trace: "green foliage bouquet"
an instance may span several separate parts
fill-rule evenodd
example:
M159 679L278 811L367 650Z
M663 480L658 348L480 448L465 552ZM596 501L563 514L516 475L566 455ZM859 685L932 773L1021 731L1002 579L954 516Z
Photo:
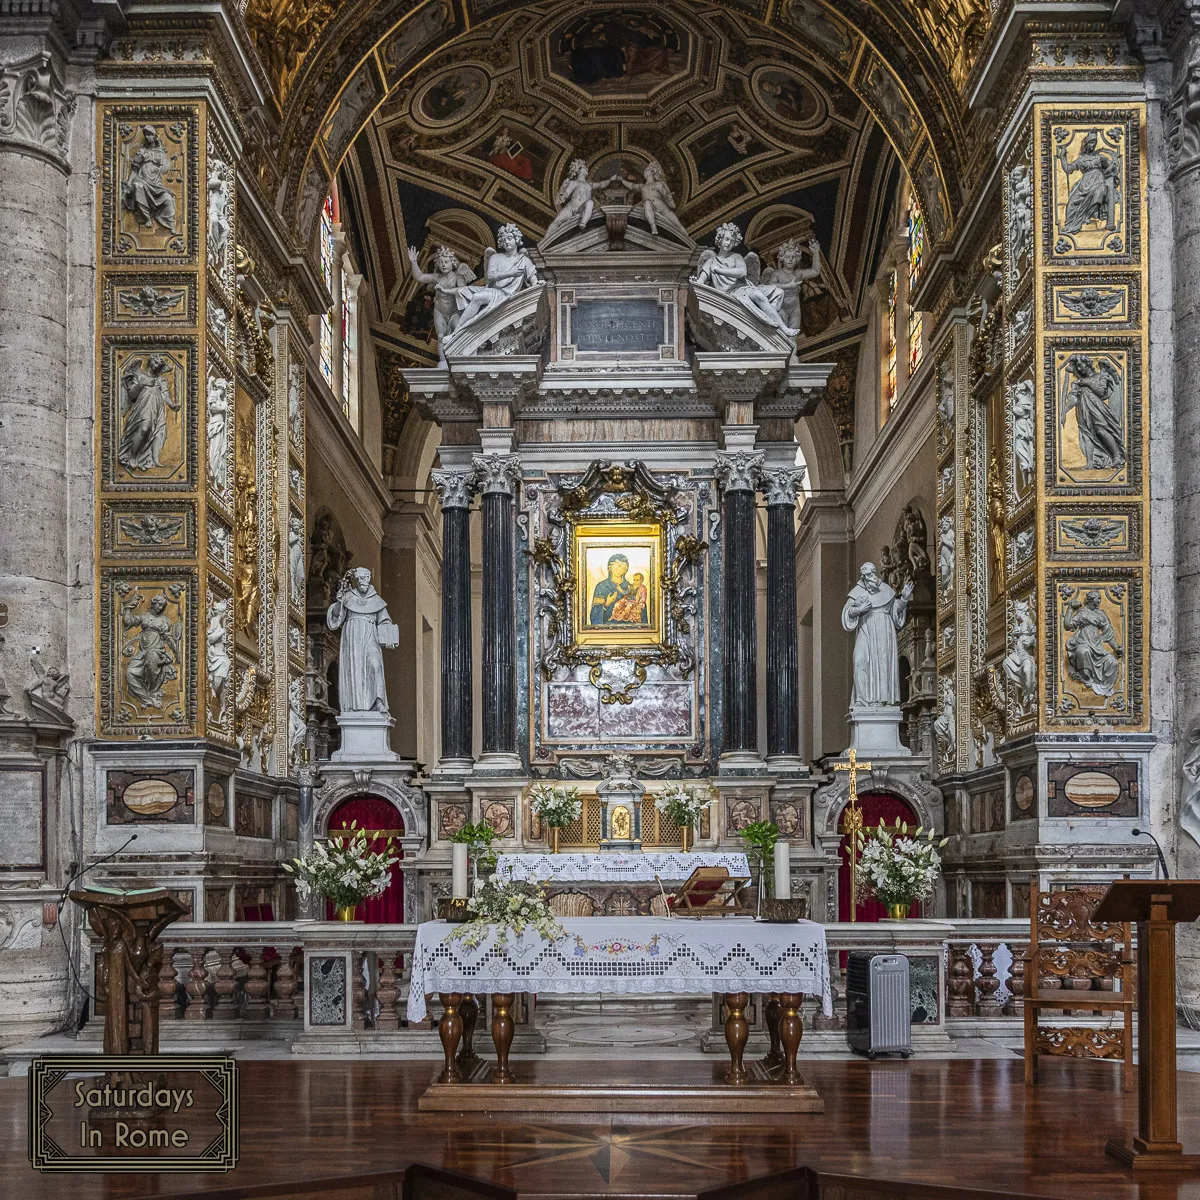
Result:
M507 944L510 931L519 937L528 928L532 928L546 941L556 941L567 934L549 907L544 889L540 885L515 881L502 883L487 879L467 902L469 919L452 930L450 940L460 940L470 948L478 947L494 929L496 934L495 947L503 949Z
M774 864L774 848L779 836L779 830L776 824L770 821L756 821L748 824L741 829L738 834L745 844L751 867L757 869L760 885L760 892L764 890L770 892L773 888Z
M453 843L466 843L468 847L468 858L473 861L477 873L490 874L495 870L498 859L492 845L497 836L495 830L485 822L466 823L450 837L449 841Z
M910 835L907 824L897 818L895 826L890 829L883 824L859 833L858 887L861 898L874 897L885 905L909 905L931 897L941 870L939 850L949 840L944 838L934 845L934 831L925 832L920 826Z
M358 829L352 821L349 835L330 837L328 846L317 840L304 856L283 864L284 870L295 875L297 892L304 902L313 891L329 900L335 908L352 908L382 894L390 883L390 867L400 860L393 852L395 842L389 837L384 851L372 851L370 847L372 840L365 829Z
M710 789L702 787L689 787L677 782L669 784L656 794L654 798L655 808L684 830L694 828L703 812L716 800Z
M550 828L562 829L581 817L582 811L582 802L578 788L562 785L542 784L532 786L527 794L532 811Z

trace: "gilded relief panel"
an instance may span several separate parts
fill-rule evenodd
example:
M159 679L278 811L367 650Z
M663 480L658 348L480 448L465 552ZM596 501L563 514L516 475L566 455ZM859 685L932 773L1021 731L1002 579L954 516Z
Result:
M198 241L199 105L176 106L110 106L103 109L102 250L104 261L120 263L186 264L196 262Z
M1119 330L1135 330L1141 319L1140 278L1136 275L1055 274L1046 292L1046 327L1050 330L1070 330L1081 325Z
M125 736L185 734L195 726L197 667L190 647L195 646L198 581L194 571L184 568L173 570L156 567L104 568L101 573L101 726L105 735Z
M1082 568L1052 573L1047 585L1048 659L1055 673L1047 681L1047 704L1056 724L1092 726L1101 719L1105 724L1136 725L1142 721L1143 650L1140 637L1129 634L1142 628L1142 588L1140 572Z
M187 491L196 488L195 382L197 375L197 351L194 339L186 337L108 337L102 338L102 487L118 491Z
M260 531L256 417L255 406L250 396L239 387L237 391L236 420L234 530L234 595L235 629L249 648L257 653L260 617L263 603L259 556Z
M1053 506L1048 510L1047 551L1049 557L1061 561L1081 561L1107 557L1119 559L1141 559L1143 552L1141 525L1142 506L1134 504L1110 507L1092 506Z
M1137 494L1142 483L1142 449L1141 362L1140 343L1126 339L1097 339L1090 342L1048 342L1044 361L1050 374L1053 404L1047 405L1045 434L1047 451L1052 455L1048 484L1060 492Z
M1140 226L1137 203L1130 205L1127 198L1140 196L1140 164L1138 160L1139 113L1132 109L1044 113L1042 144L1044 179L1049 191L1045 199L1043 259L1047 264L1092 261L1103 263L1135 262L1140 250Z
M104 280L102 320L106 326L134 324L160 326L194 326L197 318L196 284L194 275L184 273L160 274L106 273Z
M190 558L196 554L196 517L194 505L187 502L166 504L156 501L115 501L102 504L101 533L101 551L107 557L134 558Z

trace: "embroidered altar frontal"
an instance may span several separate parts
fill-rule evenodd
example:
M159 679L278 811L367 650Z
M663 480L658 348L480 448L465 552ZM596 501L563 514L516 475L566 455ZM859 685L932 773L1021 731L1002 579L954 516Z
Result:
M520 881L538 883L581 882L649 882L655 879L670 881L685 881L697 867L723 867L733 876L748 876L750 872L747 854L735 852L650 852L637 854L607 853L549 854L505 854L498 857L495 875L500 881Z
M561 920L567 936L551 943L531 929L518 936L510 932L505 946L497 946L495 932L474 949L449 936L460 927L442 922L424 922L418 930L413 959L408 1014L411 1021L426 1017L426 996L435 993L485 994L524 993L584 994L609 993L628 995L719 993L802 993L821 997L824 1014L832 1014L825 929L817 923L767 924L748 918L696 920L643 917L586 917Z

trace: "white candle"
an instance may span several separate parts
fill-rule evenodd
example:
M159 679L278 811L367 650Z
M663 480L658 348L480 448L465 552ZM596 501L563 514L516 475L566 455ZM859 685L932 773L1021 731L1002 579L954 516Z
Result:
M456 899L464 899L468 897L468 847L466 843L453 843L452 848L452 897Z
M789 843L782 841L777 841L774 847L774 886L776 899L786 900L791 898L790 873L790 852Z

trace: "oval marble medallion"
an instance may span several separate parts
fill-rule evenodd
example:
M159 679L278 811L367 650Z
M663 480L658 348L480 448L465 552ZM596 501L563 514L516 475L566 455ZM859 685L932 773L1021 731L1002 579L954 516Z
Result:
M146 816L160 815L168 811L178 803L179 798L173 786L166 780L149 778L136 781L127 787L122 796L122 803L136 814Z
M1112 805L1119 799L1121 791L1120 783L1110 774L1100 771L1086 771L1073 776L1064 784L1064 792L1068 800L1081 807L1090 808L1103 808Z
M1028 812L1034 803L1035 791L1032 779L1027 775L1022 775L1017 780L1014 787L1014 801L1018 809L1022 812Z

